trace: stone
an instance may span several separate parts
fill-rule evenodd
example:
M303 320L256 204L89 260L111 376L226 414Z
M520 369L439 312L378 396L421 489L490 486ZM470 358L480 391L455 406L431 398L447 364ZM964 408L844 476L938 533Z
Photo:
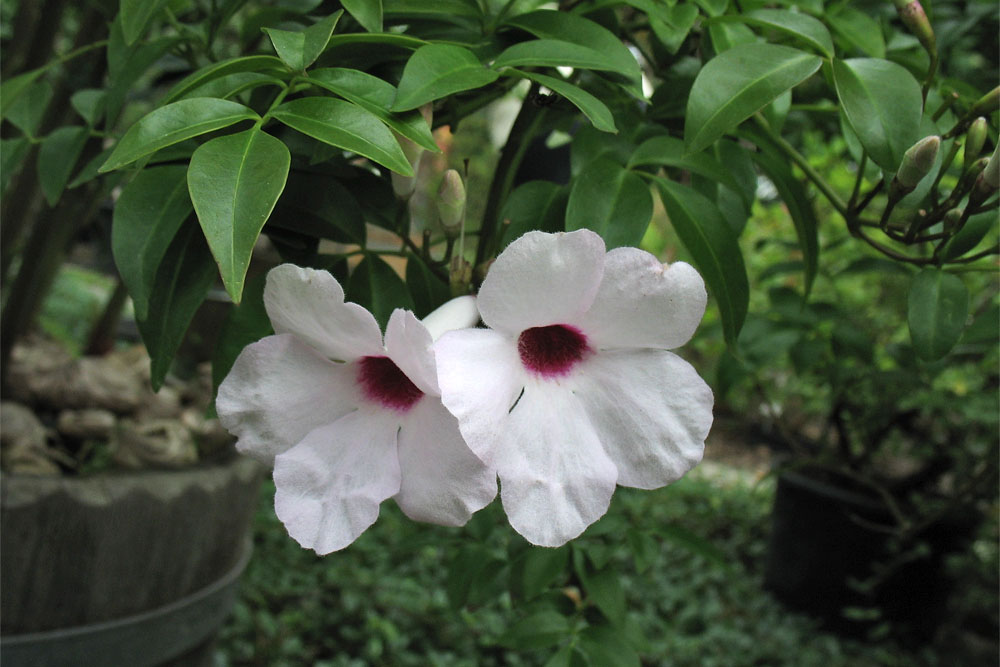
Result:
M59 413L57 421L57 430L64 436L81 440L95 439L106 440L113 434L116 421L115 415L107 410L92 408L75 410L71 409L64 410Z
M0 464L6 472L21 474L48 475L57 475L60 471L48 446L46 429L31 409L22 404L10 401L2 401L0 405Z
M189 429L176 420L166 419L155 419L139 423L130 419L124 419L119 422L119 426L114 442L114 461L126 468L179 468L191 465L198 461L198 454L194 439Z

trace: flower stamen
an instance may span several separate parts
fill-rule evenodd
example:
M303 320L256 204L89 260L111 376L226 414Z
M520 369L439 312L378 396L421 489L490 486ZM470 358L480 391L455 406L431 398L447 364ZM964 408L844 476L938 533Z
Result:
M523 366L533 373L545 377L558 377L567 375L576 364L584 359L591 351L588 345L586 336L576 328L568 325L552 325L527 329L520 334L518 340L518 350Z
M365 398L384 407L405 413L423 396L423 392L407 377L390 358L382 356L365 356L358 361L358 382L361 386Z

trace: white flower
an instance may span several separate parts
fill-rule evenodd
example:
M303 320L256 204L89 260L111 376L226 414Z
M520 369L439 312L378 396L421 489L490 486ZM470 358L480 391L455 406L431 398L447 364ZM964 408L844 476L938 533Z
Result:
M237 449L274 465L275 511L293 538L322 555L346 547L377 519L380 503L391 496L412 519L447 525L461 525L496 496L496 476L465 445L454 418L441 404L431 332L410 312L397 309L390 317L384 339L372 314L357 304L345 302L342 287L329 273L285 264L268 273L263 302L276 333L245 348L219 389L216 407L222 424L238 438ZM427 319L438 333L456 326L471 326L479 319L472 296L451 302Z
M435 344L442 401L457 418L466 442L500 477L501 499L512 526L533 544L556 547L575 537L606 512L616 484L652 490L677 480L700 460L712 420L712 391L687 362L665 349L680 346L691 337L704 312L707 297L702 279L690 265L678 262L666 267L650 254L635 248L618 248L606 253L601 237L585 230L562 234L528 233L512 243L493 263L476 300L486 328L446 332Z

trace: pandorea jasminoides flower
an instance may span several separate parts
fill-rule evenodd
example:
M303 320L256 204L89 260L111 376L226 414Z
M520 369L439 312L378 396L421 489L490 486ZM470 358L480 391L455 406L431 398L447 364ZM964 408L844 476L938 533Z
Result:
M474 324L479 319L472 296L450 302L428 317L426 327L408 311L393 311L384 338L372 314L357 304L345 302L342 287L329 273L285 264L268 273L263 300L276 333L245 348L218 391L217 410L223 425L238 438L237 449L274 465L275 511L291 535L303 546L324 554L346 547L377 519L380 503L391 496L412 519L447 525L461 525L496 496L496 476L465 445L454 417L441 404L431 333Z
M435 345L443 404L456 416L468 446L499 474L502 502L512 526L533 544L556 547L575 537L606 512L616 484L652 490L675 481L700 460L712 420L712 391L689 364L669 351L690 339L703 315L707 296L701 276L689 265L679 262L666 267L650 254L632 247L608 251L598 234L585 230L562 234L528 233L512 243L493 263L476 300L486 328L445 332Z

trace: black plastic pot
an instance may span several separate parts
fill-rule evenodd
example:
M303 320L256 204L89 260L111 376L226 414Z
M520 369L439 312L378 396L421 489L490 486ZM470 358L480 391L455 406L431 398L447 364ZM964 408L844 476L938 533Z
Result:
M897 633L919 643L932 640L945 617L951 585L942 565L946 554L964 548L976 524L975 519L948 519L934 523L907 544L894 544L890 534L895 523L892 514L876 496L866 494L848 480L839 480L827 474L821 479L803 472L785 472L779 477L772 515L772 527L765 573L765 586L787 606L820 619L825 628L848 636L861 637L880 622L889 621ZM887 577L877 578L878 572L904 552L910 556L905 563L891 569ZM878 585L864 587L875 576Z
M251 553L250 523L256 502L260 471L256 462L236 457L228 463L167 472L141 471L72 479L4 475L0 508L3 530L0 534L0 581L3 590L0 623L0 660L5 667L32 666L146 667L211 665L212 640L234 603L239 577Z

